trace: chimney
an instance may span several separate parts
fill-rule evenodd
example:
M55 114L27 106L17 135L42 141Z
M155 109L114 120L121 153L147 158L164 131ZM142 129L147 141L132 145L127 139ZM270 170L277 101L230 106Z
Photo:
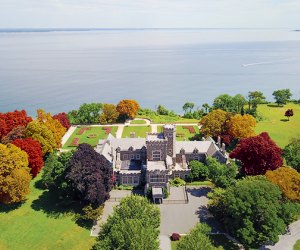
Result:
M222 149L225 153L225 143L222 143Z
M217 144L220 148L221 146L221 138L222 137L218 136Z

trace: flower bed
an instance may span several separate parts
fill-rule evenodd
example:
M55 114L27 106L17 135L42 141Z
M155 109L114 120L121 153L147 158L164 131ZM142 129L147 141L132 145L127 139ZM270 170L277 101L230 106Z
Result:
M110 134L112 130L112 127L102 127L103 130L105 130L106 135Z
M97 134L90 134L86 137L91 138L96 138L97 136Z
M77 135L82 135L85 131L90 130L92 129L89 127L84 127L80 129L77 133Z
M190 131L188 132L192 134L196 133L196 132L193 126L183 126L183 129L187 129Z
M79 138L74 138L70 145L70 146L74 146L77 147L79 142Z

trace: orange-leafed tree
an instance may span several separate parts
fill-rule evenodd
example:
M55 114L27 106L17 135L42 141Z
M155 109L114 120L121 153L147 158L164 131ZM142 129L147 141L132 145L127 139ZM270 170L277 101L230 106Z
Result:
M254 130L256 125L256 121L254 117L251 115L246 114L244 115L236 114L230 119L227 125L228 125L228 134L234 138L237 139L241 139L250 137L255 135L255 131Z
M36 120L29 123L26 128L26 137L30 137L36 140L40 143L42 150L43 155L53 152L57 147L56 142L54 136L52 132L45 124L40 122Z
M277 185L278 185L285 197L293 201L300 202L300 173L298 173L295 169L288 167L281 167L277 169L272 171L267 171L266 174L267 179L273 183Z
M139 104L134 100L123 100L119 102L116 109L117 109L118 113L121 115L127 116L129 118L133 118L137 115L139 108Z
M21 126L16 126L18 127L14 127L7 135L2 138L1 143L6 144L10 143L15 140L17 139L24 138L25 138L26 134L26 130L25 127Z
M56 148L60 148L61 146L61 142L62 138L66 132L66 128L56 119L53 119L50 113L46 113L44 110L40 109L38 109L37 112L38 116L37 119L40 123L45 125L52 133L55 140L56 146Z
M63 127L64 127L68 130L70 128L70 124L67 114L64 112L60 113L59 113L53 116L53 119L55 119L59 121Z
M25 200L27 195L29 194L29 185L31 178L30 174L30 170L28 166L28 157L27 153L16 146L12 144L5 145L0 143L0 203L8 204L13 203L19 202Z
M4 136L8 134L14 127L21 126L26 127L27 124L32 121L32 118L28 116L25 110L23 110L19 111L17 110L13 112L1 113L0 114L0 139Z
M102 114L100 116L99 120L101 124L113 123L116 122L119 116L119 112L117 110L116 106L112 104L104 104L102 110Z
M43 160L43 156L40 143L36 140L34 140L31 138L27 138L25 139L17 139L12 142L13 144L21 149L27 153L29 158L28 157L29 163L29 168L31 169L31 173L33 177L37 177L36 176L40 171L44 164Z
M202 118L200 122L201 127L201 131L207 138L207 136L216 137L223 134L227 134L227 123L231 116L231 114L225 111L218 109L212 111Z

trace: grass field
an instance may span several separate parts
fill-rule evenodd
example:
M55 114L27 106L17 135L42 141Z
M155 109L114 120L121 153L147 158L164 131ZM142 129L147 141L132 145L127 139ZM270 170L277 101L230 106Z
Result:
M89 236L90 232L89 229L84 228L76 224L74 219L74 215L70 213L60 214L63 209L57 206L56 197L49 195L47 191L37 189L35 186L40 177L38 176L35 180L31 182L31 193L27 201L19 207L14 209L8 209L6 206L0 205L0 230L1 234L0 239L0 250L20 250L31 249L29 250L44 249L46 250L55 249L65 250L70 249L77 250L91 249L91 248L95 242L95 238Z
M189 186L214 186L214 184L210 181L193 181L191 182L186 182L186 185Z
M151 127L149 126L125 126L123 131L122 138L130 137L130 133L133 132L135 132L135 136L136 138L138 137L145 138L146 136L146 132L151 132Z
M143 115L135 117L138 118L145 118L151 120L152 123L188 123L197 123L200 121L196 119L189 119L178 116L161 115L153 114L149 114L147 115Z
M63 146L62 148L64 149L68 149L77 148L73 146L71 146L71 144L74 138L79 138L79 140L78 144L85 143L87 143L91 145L92 146L96 146L100 138L101 139L105 139L107 136L106 132L102 129L104 128L99 126L95 127L90 127L86 126L86 128L90 128L90 130L86 130L82 135L78 135L78 133L82 127L83 128L85 127L83 126L80 128L76 128L76 129ZM115 136L117 130L117 126L112 126L111 134L114 136ZM95 137L93 138L89 138L88 136L90 135L95 135Z
M300 239L298 240L297 241L293 248L295 250L300 250Z
M257 123L256 133L266 132L265 131L269 133L270 137L282 148L286 146L289 142L291 138L296 137L300 137L300 105L289 103L283 107L278 107L275 105L268 106L267 104L263 104L258 106L258 112L263 118L263 120ZM294 113L294 117L290 117L290 121L288 121L284 114L287 109L293 109Z
M146 121L144 120L133 120L129 123L132 124L146 124Z

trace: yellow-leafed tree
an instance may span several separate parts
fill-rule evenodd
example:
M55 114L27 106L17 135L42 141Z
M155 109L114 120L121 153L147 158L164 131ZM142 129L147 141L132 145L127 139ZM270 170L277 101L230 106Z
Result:
M29 194L29 186L31 178L30 173L30 169L28 166L28 157L27 153L23 151L15 145L9 144L5 145L0 143L0 202L6 204L18 202L25 200L27 195Z
M277 185L278 185L284 195L284 196L293 201L300 202L300 173L295 170L295 169L287 167L282 167L275 170L271 171L270 170L266 172L266 176L268 180Z
M229 119L230 117L230 113L228 113L222 110L218 109L212 111L202 118L200 122L201 128L201 132L206 136L216 137L223 134L226 134L227 126L226 128L226 123Z
M53 152L57 147L57 145L54 137L52 131L43 123L36 120L29 123L26 128L26 136L36 140L40 142L42 150L43 156L44 154Z
M62 138L66 132L66 128L56 119L53 119L50 113L46 113L44 110L40 109L37 110L38 117L37 117L39 122L45 125L52 133L55 140L56 146L56 148L60 148L61 146L61 142Z
M228 129L228 134L234 138L237 139L241 139L248 138L255 135L255 131L254 130L256 125L256 121L254 117L250 115L246 114L244 115L236 114L230 119L227 125Z
M100 116L99 120L101 124L113 123L116 122L119 115L118 111L117 110L115 105L111 104L104 104L102 110L102 114Z
M119 102L116 109L120 115L124 115L129 117L130 118L134 118L136 116L139 109L139 104L134 100L123 100Z

